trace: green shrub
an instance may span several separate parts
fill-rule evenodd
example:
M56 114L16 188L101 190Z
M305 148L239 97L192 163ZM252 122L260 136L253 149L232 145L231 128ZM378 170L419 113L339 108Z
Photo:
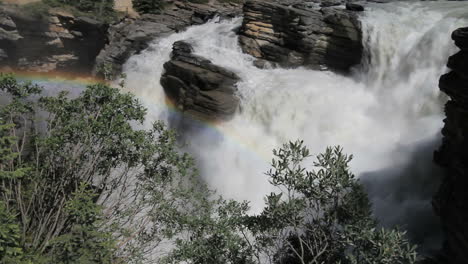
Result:
M146 13L154 14L158 14L162 10L164 5L163 0L132 0L133 8L140 14L148 14Z
M43 2L33 2L21 6L21 10L22 10L32 17L41 19L46 18L49 14L50 6Z
M244 203L220 200L216 203L205 206L212 213L192 216L187 222L183 222L188 239L179 239L176 244L177 248L165 259L165 263L259 263L300 264L309 263L313 264L328 263L357 264L388 264L392 263L413 264L416 260L415 248L404 237L404 233L393 230L377 230L376 221L372 218L370 204L366 194L358 181L350 171L348 165L352 157L345 155L339 147L329 148L322 154L318 155L314 165L317 170L307 171L302 165L309 156L309 150L299 141L290 143L273 152L276 158L272 163L272 168L268 173L271 184L281 191L267 195L265 209L258 215L251 216L247 214L248 206Z
M416 260L415 249L400 231L379 229L371 213L371 206L363 187L350 171L349 164L352 156L345 155L339 147L327 148L324 153L317 156L312 171L305 165L311 154L302 141L292 142L273 152L272 168L266 173L277 191L265 196L266 206L260 214L250 216L248 203L219 198L198 179L192 158L178 150L175 134L156 121L149 130L135 130L135 125L143 125L147 111L134 96L103 84L90 85L77 97L71 98L64 92L52 97L40 96L41 87L16 80L12 76L0 74L0 90L11 99L0 110L0 262L7 263L61 264L142 263L165 241L173 241L174 245L169 252L162 252L158 263L195 263L256 264L265 262L283 264L307 263L376 264L413 264Z
M104 22L109 23L113 21L117 18L117 14L114 10L114 0L97 0L99 1L87 0L74 1L68 0L42 0L42 2L32 3L24 6L32 5L30 7L36 6L40 6L41 10L46 11L45 13L47 14L50 8L58 8L63 9L71 13L76 16L89 16L100 21Z
M43 0L47 5L54 7L58 7L66 5L72 6L83 12L91 12L96 13L102 15L113 12L114 0L78 0L80 1L74 0Z
M20 246L20 240L21 238L19 225L16 221L15 217L6 207L3 201L0 201L0 263L17 263L21 257L23 252Z
M51 241L48 250L53 263L62 264L78 264L82 263L109 264L115 263L114 259L115 243L110 232L106 232L103 223L104 218L102 214L102 208L95 203L96 194L87 183L82 183L76 192L72 196L65 206L65 211L68 215L69 219L73 224L67 232Z
M19 245L32 263L131 263L143 257L141 252L147 252L170 233L172 228L166 216L181 212L169 204L177 203L189 205L190 197L197 185L192 167L193 161L185 154L178 153L175 135L159 122L154 123L151 130L136 130L132 125L144 123L146 109L132 96L103 84L89 85L78 98L70 99L65 92L53 97L40 96L40 87L19 81L9 75L0 75L0 90L11 97L11 101L0 108L1 155L0 172L0 202L8 203L18 214L16 224L20 229ZM6 233L8 241L16 241L14 236ZM42 113L37 121L38 110ZM107 213L101 214L103 206ZM10 135L21 135L20 139ZM191 211L183 209L183 213Z

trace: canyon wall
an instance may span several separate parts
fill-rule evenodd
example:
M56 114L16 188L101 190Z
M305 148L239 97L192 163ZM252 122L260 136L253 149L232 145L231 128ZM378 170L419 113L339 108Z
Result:
M439 85L440 89L450 97L450 99L445 106L446 119L444 121L445 125L442 131L443 137L442 145L439 150L435 152L434 158L436 163L446 168L446 174L438 192L433 199L433 207L441 219L445 236L444 252L448 263L455 264L467 263L468 257L468 152L468 27L466 28L461 28L453 32L452 37L456 45L460 48L459 52L449 58L447 66L452 70L448 73L441 76Z
M98 74L103 67L115 77L121 72L123 64L133 55L147 48L153 39L183 30L189 26L202 24L215 17L228 18L243 15L244 19L239 32L239 39L243 51L257 58L256 65L269 62L277 66L286 67L306 66L313 69L329 69L344 72L348 72L352 66L360 63L362 55L362 34L357 12L349 10L362 10L348 3L345 8L343 1L324 2L317 6L311 6L298 2L287 2L250 0L245 3L242 11L242 3L227 3L212 1L206 4L199 4L182 1L174 1L159 14L145 14L140 17L126 16L111 25L107 25L87 17L76 17L67 12L52 9L43 14L32 16L19 7L6 5L0 8L0 67L16 70L47 72L54 71L77 72Z
M351 67L360 63L363 51L361 26L356 12L339 7L343 4L339 0L336 7L322 4L290 3L271 1L249 0L244 5L244 17L239 40L243 51L259 59L269 61L284 67L293 67L304 66L314 69L330 69L345 72L349 71ZM348 5L348 9L356 10L353 5Z
M58 71L89 73L93 67L95 58L105 44L107 25L87 17L77 17L67 12L55 10L51 10L46 14L34 16L18 8L4 7L0 11L0 67L16 70L43 72Z

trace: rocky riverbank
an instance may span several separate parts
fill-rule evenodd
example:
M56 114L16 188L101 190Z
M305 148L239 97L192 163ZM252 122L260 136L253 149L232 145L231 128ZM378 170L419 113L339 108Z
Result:
M444 121L445 125L442 131L443 137L442 145L438 151L436 151L434 156L436 163L446 168L446 173L441 186L433 201L433 205L442 222L445 235L445 239L444 252L448 263L460 264L465 263L468 259L468 212L468 136L468 27L466 28L461 28L453 32L452 37L456 45L460 48L459 52L449 58L447 66L453 71L441 76L439 85L440 89L450 97L450 99L445 106L446 119Z
M0 66L18 70L47 72L60 71L89 73L93 70L96 75L103 66L115 77L121 72L123 64L133 55L147 48L153 39L183 30L189 26L204 23L218 15L221 19L244 15L244 19L240 31L240 45L245 52L258 58L257 65L262 65L268 62L281 67L290 67L305 66L315 69L329 69L345 72L360 62L362 55L361 30L357 12L364 8L360 5L338 1L323 1L319 4L306 5L297 1L249 0L245 4L241 3L211 1L206 4L199 4L183 1L175 1L159 14L146 14L136 18L127 16L113 24L107 25L87 17L77 17L67 12L51 9L45 16L31 16L23 12L19 7L4 5L0 12Z
M103 64L115 74L120 73L122 66L130 56L146 48L153 39L182 30L189 26L204 23L217 15L223 18L241 16L242 3L221 3L216 1L206 4L198 4L182 1L175 1L160 14L147 14L137 18L125 17L115 23L108 25L91 18L83 16L76 16L61 9L52 8L48 11L42 10L40 14L34 10L25 10L23 6L7 5L0 5L0 67L4 70L17 70L39 72L49 72L56 71L89 74L94 70L95 75Z
M202 24L218 15L221 18L231 18L242 15L242 4L230 3L220 3L215 1L209 4L198 4L187 2L175 1L172 6L168 7L160 14L146 14L136 19L130 18L126 18L110 27L108 34L109 40L106 46L100 53L96 60L96 70L102 65L106 65L112 70L112 74L115 75L121 72L122 66L131 56L147 48L150 42L158 37L163 37L169 34L181 31L188 27L188 26Z

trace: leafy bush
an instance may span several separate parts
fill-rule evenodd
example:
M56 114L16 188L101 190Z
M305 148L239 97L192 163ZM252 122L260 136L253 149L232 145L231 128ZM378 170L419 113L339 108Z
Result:
M71 13L75 16L86 16L91 17L99 21L110 23L116 20L117 14L114 10L114 0L83 0L77 1L73 0L43 0L40 2L36 2L24 5L21 9L24 9L33 15L37 16L39 15L43 17L47 14L51 8L59 8Z
M185 261L189 263L262 263L295 264L343 263L351 264L392 263L411 264L416 262L415 248L404 238L404 234L395 230L377 230L375 221L371 216L370 203L362 187L349 170L349 163L352 157L343 154L340 147L329 148L322 154L318 155L314 165L317 171L306 170L302 165L309 156L309 151L301 141L288 143L280 149L274 151L275 158L272 163L272 169L268 173L272 185L278 188L279 192L266 196L266 206L261 214L254 216L247 215L248 208L247 204L221 200L213 206L209 207L212 213L201 218L196 216L186 223L187 240L179 239L176 244L177 248L164 260L168 263L179 263Z
M21 238L20 233L20 229L13 214L7 209L3 201L0 201L0 263L14 263L19 260L22 255L22 250L20 246L20 240Z
M0 90L7 95L8 103L0 108L0 261L12 263L105 263L142 263L157 250L165 250L159 255L158 263L223 263L242 264L265 263L295 263L388 264L392 263L413 264L416 260L415 250L400 231L379 229L371 214L370 202L360 183L350 171L349 166L352 157L344 154L340 147L330 148L316 157L313 171L303 166L311 154L301 141L292 142L273 152L272 169L266 173L278 191L267 196L265 209L258 215L250 215L248 203L219 198L198 179L192 158L178 151L175 134L156 121L147 131L133 128L145 122L146 109L133 96L103 84L90 85L77 97L72 99L64 92L52 97L42 97L38 86L18 81L10 75L0 75ZM173 242L169 253L163 242Z
M149 130L133 130L131 123L143 123L146 111L132 95L120 93L118 89L101 84L89 86L78 98L69 99L66 93L61 93L57 96L31 99L41 91L38 86L19 82L11 76L0 75L0 89L11 98L10 103L1 108L0 115L4 130L1 142L6 142L4 147L6 164L2 160L0 186L4 187L0 199L10 204L18 213L17 221L23 235L20 245L29 254L46 260L41 262L35 259L33 263L41 263L51 259L57 262L71 263L59 258L67 255L67 261L77 261L90 252L96 253L96 248L112 244L107 235L112 234L113 241L120 241L111 258L106 254L86 263L116 263L122 258L127 260L140 257L142 251L150 250L158 239L163 239L165 215L178 211L167 205L190 195L197 186L191 168L192 161L188 156L177 152L174 134L158 122ZM102 218L94 204L105 206L106 212ZM37 120L37 109L46 114ZM80 214L94 220L85 223ZM91 241L80 243L86 235ZM83 184L89 187L84 190L80 188ZM79 196L82 203L74 202ZM72 251L62 251L72 246Z
M68 231L54 239L48 246L52 256L52 263L92 263L109 264L114 263L114 250L117 248L110 232L103 231L103 217L101 207L96 204L94 200L96 196L95 192L86 183L82 183L76 192L72 194L72 198L65 204L65 211L69 217L69 221L73 223Z
M46 18L49 14L50 6L43 2L33 2L21 6L21 9L25 12L30 16L36 18L42 19Z
M92 12L97 13L101 15L108 13L112 13L114 5L114 0L78 0L80 1L72 0L42 0L47 4L53 7L59 7L65 5L73 6L79 10L85 12Z
M132 0L132 4L134 9L139 13L141 14L145 14L149 13L152 14L156 14L160 12L164 5L162 0Z

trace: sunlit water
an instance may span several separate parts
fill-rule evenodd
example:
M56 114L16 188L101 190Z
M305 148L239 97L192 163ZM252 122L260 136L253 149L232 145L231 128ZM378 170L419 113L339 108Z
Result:
M253 58L241 52L234 29L241 24L240 18L229 21L213 21L204 25L189 27L187 31L157 40L145 51L132 57L124 67L127 77L127 89L139 97L149 109L149 121L161 119L180 129L180 114L167 106L163 90L159 82L164 64L169 58L173 42L185 39L194 45L195 53L209 59L214 63L237 73L242 80L238 84L241 109L231 121L216 125L198 124L195 129L182 131L188 144L187 148L197 160L203 177L210 186L226 197L250 201L253 213L261 211L264 195L273 191L264 172L269 168L273 149L290 140L303 139L313 153L320 153L329 145L341 145L347 153L353 153L352 170L367 186L376 214L384 225L402 225L410 230L415 240L428 246L435 245L437 225L431 212L430 199L437 186L438 170L432 163L432 152L440 143L440 130L443 124L443 105L447 99L439 92L437 85L439 76L446 71L445 64L449 55L456 51L449 34L458 27L468 25L468 4L456 2L372 4L362 16L366 57L352 76L345 77L331 72L302 69L259 69L253 66ZM419 219L424 219L427 228L422 228Z

